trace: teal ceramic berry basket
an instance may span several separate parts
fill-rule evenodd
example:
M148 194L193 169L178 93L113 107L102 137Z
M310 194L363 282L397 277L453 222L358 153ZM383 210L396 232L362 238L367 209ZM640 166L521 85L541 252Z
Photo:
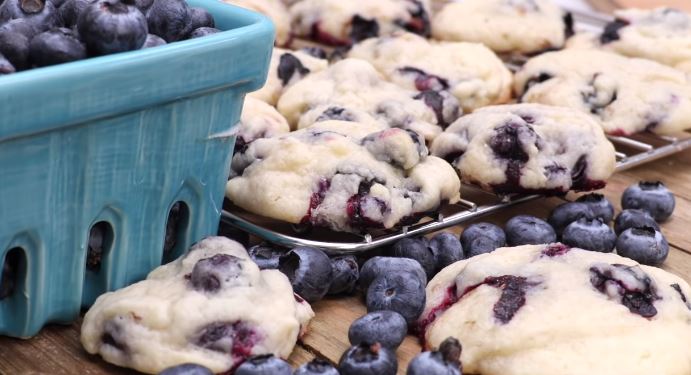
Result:
M2 276L0 307L0 334L18 337L32 337L47 322L69 323L79 316L80 308L90 305L98 295L144 278L151 269L180 255L192 243L217 231L234 139L230 132L239 117L245 94L263 86L273 43L273 25L260 15L213 0L190 0L190 5L208 9L222 33L154 48L97 58L0 77L0 261ZM86 267L89 234L95 226L101 234L102 250L96 267ZM164 240L169 213L175 206L175 247L164 253Z

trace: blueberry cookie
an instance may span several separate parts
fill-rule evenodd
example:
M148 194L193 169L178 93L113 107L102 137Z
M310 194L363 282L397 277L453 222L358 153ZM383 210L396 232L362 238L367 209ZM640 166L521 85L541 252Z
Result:
M463 343L462 360L464 373L488 375L650 375L691 375L691 287L682 279L661 269L642 265L614 254L593 252L557 244L504 248L450 265L439 273L427 286L427 304L418 324L427 349L435 349L450 335Z
M665 134L691 128L691 79L683 72L649 60L630 58L599 50L573 48L544 54L529 60L515 75L515 90L521 101L570 107L591 115L601 121L604 129L607 133L617 135L627 135L644 131Z
M358 41L373 37L388 35L397 30L406 30L427 37L430 33L429 10L426 0L383 0L369 1L347 0L302 0L291 6L290 11L293 32L296 36L331 46L348 46Z
M235 154L232 163L233 172L239 176L228 180L225 195L235 204L251 212L290 223L327 227L337 231L359 232L371 228L391 228L397 225L413 222L423 214L435 211L443 201L457 202L459 198L460 182L453 168L440 158L430 156L422 138L415 132L397 128L381 130L371 125L332 120L320 122L310 127L280 137L259 139L250 144L244 152Z
M260 100L250 97L246 97L244 103L242 111L241 119L237 126L237 133L234 152L239 152L245 149L249 143L259 138L267 138L287 133L291 130L286 119L272 106Z
M480 44L460 42L431 42L415 34L401 32L388 37L372 38L355 45L349 53L349 57L364 59L373 64L388 80L408 89L421 91L434 90L447 90L457 98L464 111L471 111L479 107L507 102L510 98L512 87L512 75L501 60L488 48Z
M285 90L278 101L277 108L288 120L290 124L294 126L299 123L301 127L312 125L305 118L312 120L318 118L341 120L351 120L340 112L347 114L351 112L365 113L388 127L395 127L413 130L424 136L425 140L431 140L442 132L443 127L456 119L459 112L459 104L455 97L446 91L432 91L419 92L403 89L395 84L386 81L371 64L363 60L348 58L335 63L325 70L308 76ZM315 108L324 107L338 109L335 111L314 113Z
M145 280L120 290L102 295L85 315L81 331L81 342L89 353L101 355L106 361L147 373L158 373L166 368L185 363L201 364L216 373L231 371L249 356L270 353L285 358L289 356L298 338L314 315L308 303L294 294L288 278L277 270L260 270L240 244L223 237L210 237L194 245L186 255L176 261L153 270Z
M548 50L562 48L567 37L573 33L573 23L570 15L564 13L552 0L465 0L447 3L434 17L432 23L432 34L436 39L454 41L462 41L483 43L496 52L509 53L533 54Z
M546 193L564 193L570 190L586 191L604 187L606 179L613 173L616 162L614 146L606 139L599 123L588 116L572 109L532 104L516 104L482 108L459 119L442 134L435 139L431 147L432 154L447 160L458 169L463 180L481 186L485 189L499 193L535 192Z
M679 68L686 69L691 72L691 15L679 10L668 8L658 8L653 10L631 9L615 11L615 20L607 25L598 39L599 43L605 48L627 56L645 58L657 61L663 64Z
M298 81L311 73L323 70L328 66L328 60L315 57L304 51L292 51L278 48L274 48L269 65L269 69L266 84L259 90L247 95L263 101L275 106L284 88Z
M287 6L280 0L223 0L224 2L255 11L268 17L273 22L276 31L275 44L279 46L284 46L289 45L291 40L290 27L290 17Z

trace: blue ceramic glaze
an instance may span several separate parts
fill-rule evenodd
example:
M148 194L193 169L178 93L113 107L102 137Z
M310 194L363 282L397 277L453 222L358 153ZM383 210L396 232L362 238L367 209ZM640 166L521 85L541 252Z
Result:
M98 295L142 279L153 268L180 255L193 243L217 230L234 138L227 135L238 121L245 93L261 88L265 80L275 32L271 22L257 14L213 0L189 0L190 5L204 8L213 14L218 28L226 31L205 37L149 49L101 57L0 77L0 267L10 251L19 263L17 286L11 296L0 301L0 334L21 337L34 336L46 322L68 323L78 317L80 308L91 305ZM91 226L103 220L113 230L108 236L100 271L85 270L88 237ZM164 232L169 211L174 202L183 202L189 214L184 219L175 249L169 254L163 254Z

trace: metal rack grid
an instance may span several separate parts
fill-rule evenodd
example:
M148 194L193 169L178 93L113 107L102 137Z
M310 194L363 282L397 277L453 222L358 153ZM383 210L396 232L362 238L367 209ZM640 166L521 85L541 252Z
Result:
M444 212L452 211L446 214L441 213L415 225L401 227L397 230L383 231L379 234L349 235L337 234L351 237L341 240L318 240L289 229L277 230L268 228L256 223L245 215L223 210L221 218L223 222L278 245L287 247L308 246L318 247L331 254L359 253L392 243L406 237L418 236L437 231L503 210L509 207L543 198L543 195L517 195L497 196L483 191L471 185L463 184L464 192L474 191L492 198L489 203L477 203L471 200L462 199L459 203L445 206ZM616 171L619 172L675 154L691 147L691 133L686 132L674 137L657 135L646 133L631 137L607 136L617 149L617 164ZM612 17L596 13L588 14L573 12L577 31L593 31L600 30Z

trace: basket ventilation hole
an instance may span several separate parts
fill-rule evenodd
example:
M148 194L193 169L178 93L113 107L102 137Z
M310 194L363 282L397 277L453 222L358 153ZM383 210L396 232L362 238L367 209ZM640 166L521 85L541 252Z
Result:
M183 241L186 230L189 220L189 208L184 202L178 201L173 204L168 213L166 224L163 252L163 263L169 262L178 253L177 249Z
M10 297L14 292L20 280L20 268L22 260L24 257L24 249L16 247L9 250L6 256L1 270L0 271L0 300Z
M111 247L113 240L113 229L109 222L101 221L94 224L90 229L88 241L88 248L86 262L86 270L94 272L99 272L101 268L103 261Z

